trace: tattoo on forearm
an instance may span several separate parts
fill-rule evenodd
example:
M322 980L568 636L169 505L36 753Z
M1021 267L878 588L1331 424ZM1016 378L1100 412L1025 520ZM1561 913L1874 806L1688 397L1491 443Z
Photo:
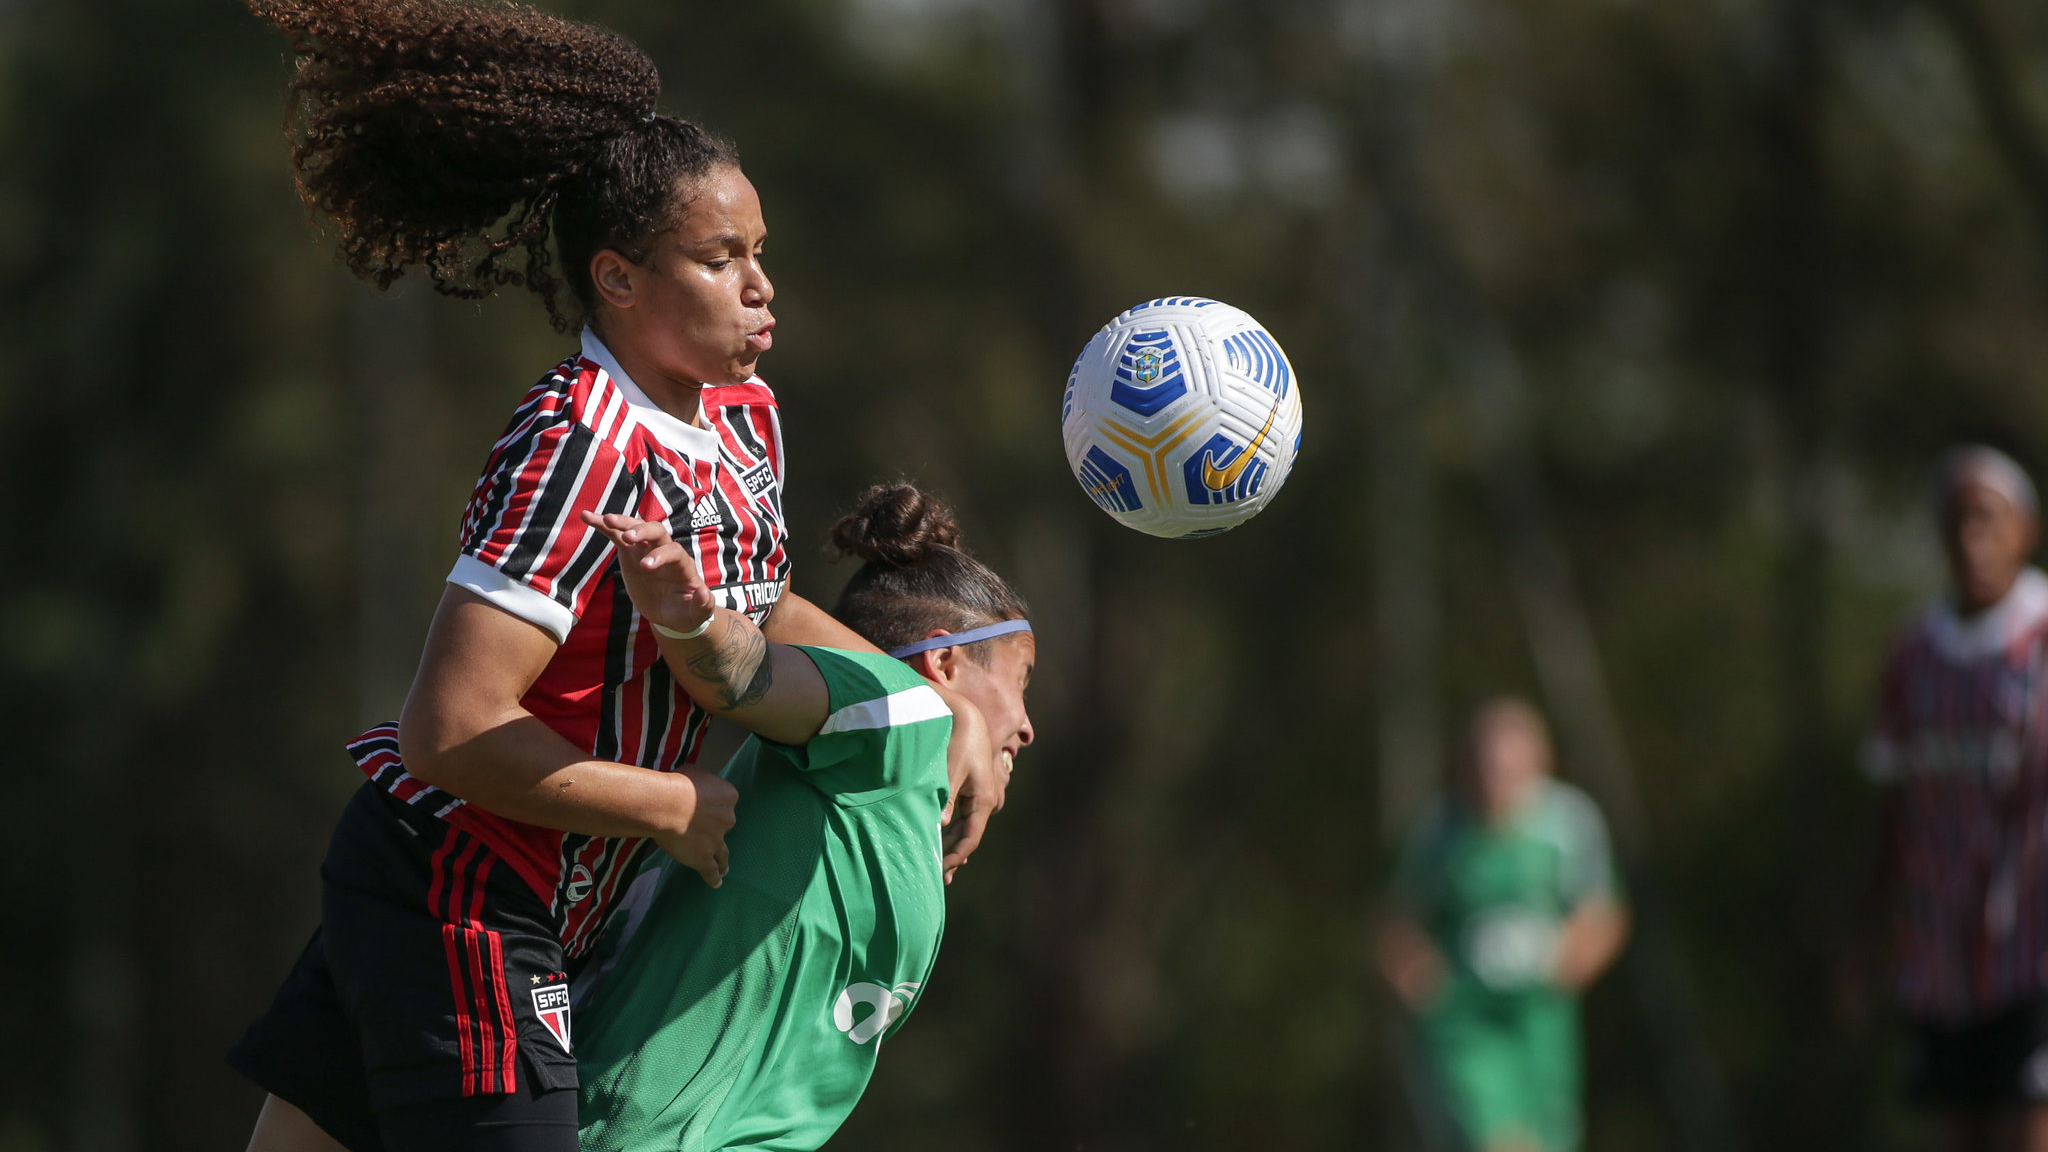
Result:
M718 693L724 709L742 708L757 703L766 696L773 684L773 664L765 637L750 621L740 617L726 628L724 638L711 648L687 661L690 671L710 684Z

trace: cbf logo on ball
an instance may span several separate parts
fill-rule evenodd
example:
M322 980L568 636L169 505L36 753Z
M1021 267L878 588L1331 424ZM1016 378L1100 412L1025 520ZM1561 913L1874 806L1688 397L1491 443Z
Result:
M1084 491L1118 522L1159 537L1186 538L1217 534L1243 522L1264 508L1285 481L1299 452L1303 412L1290 365L1275 339L1249 315L1224 303L1196 297L1166 297L1132 307L1101 330L1076 359L1062 397L1062 433L1069 463Z

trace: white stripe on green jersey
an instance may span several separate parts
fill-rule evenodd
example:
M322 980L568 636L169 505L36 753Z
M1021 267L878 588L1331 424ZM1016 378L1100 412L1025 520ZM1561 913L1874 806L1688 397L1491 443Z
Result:
M922 678L900 661L878 655L804 648L827 681L831 713L817 736L800 748L750 738L724 770L740 791L737 825L727 837L732 867L719 890L661 855L639 879L578 999L577 1052L582 1083L582 1148L589 1152L710 1152L727 1148L804 1152L821 1147L844 1120L868 1083L880 1043L900 1025L928 980L945 922L939 819L946 800L950 711Z
M846 732L894 727L950 715L950 711L936 692L928 685L922 685L879 699L853 704L831 713L818 732L820 737Z

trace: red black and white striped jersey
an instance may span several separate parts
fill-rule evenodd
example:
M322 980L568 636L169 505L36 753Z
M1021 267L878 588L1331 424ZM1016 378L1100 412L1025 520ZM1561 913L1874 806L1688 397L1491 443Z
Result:
M1885 847L1895 906L1898 955L1897 992L1903 1010L1917 1019L1955 1023L1984 1017L2048 986L2048 714L2048 576L2028 568L2002 602L1970 619L1959 618L1946 600L1936 601L1900 632L1889 655L1876 722L1866 747L1865 764L1872 777L1896 788Z
M460 554L447 580L548 631L561 645L521 705L593 757L667 771L694 760L709 718L678 686L662 660L652 628L636 612L621 581L612 543L580 520L579 511L620 512L667 523L675 539L689 545L719 601L761 623L784 590L790 566L781 500L784 462L776 401L760 380L702 390L704 428L677 418L655 406L624 372L594 332L585 332L582 353L559 364L529 392L493 449L462 519ZM501 818L409 776L400 761L395 722L365 732L349 748L362 770L398 796L466 830L502 856L563 917L565 950L576 957L594 940L646 841L569 834Z

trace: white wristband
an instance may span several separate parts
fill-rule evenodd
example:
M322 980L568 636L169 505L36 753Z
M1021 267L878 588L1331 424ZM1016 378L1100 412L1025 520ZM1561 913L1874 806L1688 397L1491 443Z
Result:
M693 630L685 632L668 628L656 622L649 621L655 632L662 636L678 640L686 640L693 639L703 636L716 618L716 609L698 626Z

